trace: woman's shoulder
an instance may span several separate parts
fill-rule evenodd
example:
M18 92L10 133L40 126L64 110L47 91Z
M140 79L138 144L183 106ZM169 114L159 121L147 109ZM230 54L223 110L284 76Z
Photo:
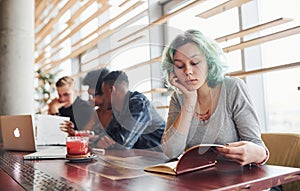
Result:
M231 76L226 76L224 79L224 83L227 90L230 90L243 87L245 86L245 82L240 78Z
M243 83L243 80L241 78L233 76L225 76L224 81L226 84L231 85L229 84Z

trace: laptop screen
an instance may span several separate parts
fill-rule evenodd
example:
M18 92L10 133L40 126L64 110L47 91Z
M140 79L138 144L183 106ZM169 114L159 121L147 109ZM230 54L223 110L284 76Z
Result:
M33 119L32 115L9 115L5 116L1 116L1 127L3 142L3 148L8 150L29 151L36 151L35 139L34 136Z

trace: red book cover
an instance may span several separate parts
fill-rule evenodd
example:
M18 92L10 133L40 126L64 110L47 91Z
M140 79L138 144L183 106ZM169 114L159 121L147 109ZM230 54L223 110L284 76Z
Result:
M210 144L201 144L192 147L186 150L183 155L181 155L178 159L174 161L156 165L145 168L144 170L150 172L165 173L167 174L178 175L189 172L209 167L214 166L216 163L217 156L219 155L218 150L217 152L216 147L224 147L224 145Z

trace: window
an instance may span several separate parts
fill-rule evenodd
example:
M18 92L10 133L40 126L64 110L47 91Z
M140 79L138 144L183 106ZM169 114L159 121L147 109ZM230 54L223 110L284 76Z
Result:
M300 84L299 73L300 75L300 68L293 69L288 69L264 74L266 95L266 100L268 127L267 131L278 132L295 132L300 133L300 92L297 88ZM288 37L268 42L261 45L262 53L262 59L263 67L267 67L283 65L298 62L300 61L299 47L300 41L300 34L296 34ZM271 19L280 16L293 19L293 21L287 23L283 26L275 28L271 30L265 31L265 33L270 32L275 32L280 29L284 29L299 26L300 20L300 12L296 9L300 6L300 2L296 0L288 0L284 2L268 0L259 1L260 15L261 19Z
M278 32L299 26L300 14L297 8L300 5L298 0L277 1L267 0L259 0L247 2L241 6L230 9L205 19L198 16L197 15L228 1L216 0L214 1L204 1L176 15L168 20L167 31L167 41L172 40L179 32L194 28L199 30L208 36L214 39L243 30L281 17L294 19L293 21L268 28L245 36L241 38L220 42L221 47L225 48L238 43L249 40ZM246 77L251 96L254 98L254 102L258 111L261 122L262 120L263 131L280 132L300 132L300 91L296 89L300 85L299 81L300 68L294 69L283 69L279 71L272 71L267 73L261 74L250 75ZM299 62L300 58L299 50L300 38L300 34L296 34L291 36L279 37L271 41L264 42L241 49L236 50L226 53L229 68L228 72L241 72L269 67L289 64ZM170 13L187 5L194 1L171 1L164 6L165 13ZM260 88L256 88L259 84Z
M106 31L112 30L114 32L98 42L97 46L89 50L81 55L81 71L84 73L99 68L106 67L111 70L125 70L129 78L131 91L138 91L142 92L151 88L151 83L145 81L150 78L150 70L149 65L138 67L133 67L150 59L149 40L148 31L143 32L137 36L121 41L121 39L128 34L132 33L144 26L148 25L147 4L146 2L133 1L124 3L124 1L115 1L110 1L110 8L100 16L101 18L99 24L90 24L94 27L85 30L87 34L96 29L100 28L104 25L105 27L97 34L102 34ZM142 74L137 76L136 73ZM86 89L84 86L82 89Z
M179 32L184 31L190 29L198 29L207 36L214 39L239 31L239 20L238 9L234 8L222 13L206 19L196 16L199 14L217 5L226 2L224 1L217 0L219 1L209 1L201 3L196 6L189 9L175 16L168 20L168 41L172 40ZM232 52L226 53L227 60L229 64L229 68L228 72L230 72L242 70L241 57L241 51L237 50ZM236 38L235 40L225 41L219 44L223 47L231 46L230 45L237 42Z

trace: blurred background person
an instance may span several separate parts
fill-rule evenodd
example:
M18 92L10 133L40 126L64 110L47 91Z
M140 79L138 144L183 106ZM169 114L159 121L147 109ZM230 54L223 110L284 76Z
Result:
M83 79L83 85L87 85L88 87L89 100L90 106L94 108L95 110L94 114L90 120L84 128L84 130L90 130L94 131L95 134L98 134L100 130L108 124L110 120L112 115L111 106L104 103L102 88L102 84L104 76L108 74L109 70L106 68L102 68L100 69L88 72L86 76ZM65 123L61 125L61 129L66 132L71 136L75 135L74 123L70 122L65 122Z
M103 77L109 73L109 70L106 68L102 68L100 69L91 71L86 74L82 81L82 84L88 86L88 90L87 90L89 97L89 102L92 107L97 107L94 109L96 109L103 106L104 105L102 97L102 91L101 89ZM100 86L100 90L98 86L98 92L96 92L96 89L97 85Z
M122 71L112 71L104 77L102 87L105 105L111 105L112 113L111 119L107 127L105 127L103 133L99 135L96 147L105 149L110 148L122 148L128 149L132 148L139 149L152 149L161 151L160 141L165 127L165 122L145 95L136 91L132 92L128 90L129 84L128 77L126 73Z
M94 111L87 101L85 101L78 96L76 95L74 87L74 79L69 76L65 76L61 78L56 82L56 87L58 95L58 98L55 98L49 103L48 108L48 114L54 115L58 115L68 117L70 117L70 121L72 122L74 126L74 130L83 130L84 128L90 120L92 116Z

